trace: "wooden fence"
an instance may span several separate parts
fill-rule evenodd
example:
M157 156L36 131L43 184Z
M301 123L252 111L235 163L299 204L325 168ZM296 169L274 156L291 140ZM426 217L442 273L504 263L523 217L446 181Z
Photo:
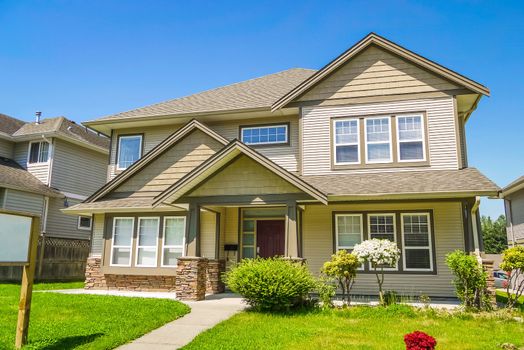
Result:
M39 240L37 257L38 257L35 275L35 279L42 281L55 281L84 280L85 274L86 263L90 247L90 242L86 240L80 240L49 237L42 236ZM19 281L21 278L21 267L0 267L0 281Z

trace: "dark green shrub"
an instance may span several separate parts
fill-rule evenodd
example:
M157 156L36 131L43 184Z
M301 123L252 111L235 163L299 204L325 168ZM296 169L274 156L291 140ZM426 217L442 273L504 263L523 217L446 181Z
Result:
M397 292L393 291L386 291L384 294L384 305L387 306L393 305L397 304L398 299L398 295Z
M316 282L306 265L281 258L274 258L266 259L258 258L256 259L244 259L236 266L229 271L225 276L225 282L232 291L240 294L250 306L257 310L288 310L293 307L298 305L302 305L311 291L315 288Z

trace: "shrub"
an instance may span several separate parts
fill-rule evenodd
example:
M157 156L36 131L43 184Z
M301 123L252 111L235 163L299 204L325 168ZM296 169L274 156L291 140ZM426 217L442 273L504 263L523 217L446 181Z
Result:
M323 273L327 276L335 279L342 291L342 299L350 305L350 296L349 294L355 280L357 270L361 263L356 256L344 250L339 250L337 253L332 255L331 260L324 263L322 270Z
M514 246L514 247L507 249L503 252L502 262L499 267L508 274L508 281L506 285L506 291L508 299L507 307L514 307L519 299L524 293L524 246Z
M434 350L437 343L435 339L431 336L423 332L415 331L415 332L404 335L404 341L406 345L406 350Z
M384 266L391 266L396 264L400 257L400 251L395 242L392 242L386 239L371 239L358 244L354 248L353 253L357 256L361 263L369 262L374 270L376 276L379 289L379 299L381 304L384 305L383 285L384 279Z
M329 308L333 307L333 303L332 299L336 294L336 287L332 279L326 278L321 278L317 281L317 285L316 289L319 295L319 299L322 303L322 308Z
M486 289L487 285L487 273L483 270L476 257L458 250L446 255L446 262L448 266L452 271L455 276L454 283L457 295L467 309L471 308L479 310L489 309L491 305Z
M384 305L386 306L393 305L397 304L398 298L398 294L394 291L386 291L384 294Z
M292 307L303 304L308 294L315 288L316 284L315 280L309 271L306 265L281 258L272 258L266 259L259 258L255 259L244 259L236 266L229 271L225 276L225 282L233 292L239 293L251 307L257 310L288 310Z

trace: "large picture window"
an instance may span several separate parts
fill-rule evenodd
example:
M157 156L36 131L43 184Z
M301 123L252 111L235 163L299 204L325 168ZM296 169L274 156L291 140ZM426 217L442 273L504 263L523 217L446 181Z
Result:
M30 164L43 163L47 163L49 159L49 143L45 141L41 141L39 142L31 142L29 148L29 152L28 163Z
M241 139L245 144L250 145L262 145L281 144L285 144L289 142L289 131L288 124L283 124L279 125L256 126L250 127L241 127L240 133Z
M384 163L392 161L391 142L391 138L390 117L383 117L379 118L366 118L366 160L369 163Z
M118 141L117 168L118 170L122 170L126 169L138 160L142 155L142 135L127 135L123 136L119 136Z
M158 241L157 241L159 229L159 217L140 217L138 220L138 238L137 243L136 266L143 266L153 267L157 265L157 251Z
M393 242L396 242L396 235L395 214L368 214L368 223L369 235L370 239L376 238L377 239L387 239ZM398 266L388 266L384 268L391 269L396 269Z
M432 271L433 265L430 219L429 213L403 213L401 216L403 255L403 259L404 269L407 271Z
M355 245L361 243L363 239L362 214L335 214L335 220L336 240L337 250L340 250L344 249L349 250L353 249Z
M115 217L113 221L112 243L111 258L111 266L131 266L131 254L134 225L134 218L130 217Z
M398 150L399 160L400 162L413 161L422 161L425 159L424 132L423 120L422 115L411 115L407 116L397 116L397 130Z
M334 128L335 132L334 139L335 164L356 164L360 163L359 140L359 119L336 119L334 122Z
M178 258L184 255L185 236L186 226L186 217L180 216L176 217L165 217L164 220L162 256L162 266L177 266L177 262Z

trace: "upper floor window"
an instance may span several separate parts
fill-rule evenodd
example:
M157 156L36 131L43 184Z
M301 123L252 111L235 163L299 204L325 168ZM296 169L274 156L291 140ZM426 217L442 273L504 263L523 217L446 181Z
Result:
M334 151L335 153L335 164L355 164L360 163L359 140L359 119L338 119L334 121L335 139Z
M425 156L424 145L424 134L423 119L421 115L411 115L407 116L397 116L397 130L399 162L410 161L415 161L424 160Z
M391 162L392 160L391 145L391 140L390 117L384 117L380 118L366 118L366 157L368 163L378 163Z
M118 170L122 170L126 169L139 159L142 155L142 135L127 135L123 136L119 136L118 141L117 167Z
M287 144L289 141L289 128L287 124L282 124L280 125L254 126L252 127L241 127L241 139L245 144L252 145L260 145L283 144Z
M29 152L28 163L30 164L43 163L47 163L49 159L49 143L45 141L41 141L39 142L31 142L29 148Z

